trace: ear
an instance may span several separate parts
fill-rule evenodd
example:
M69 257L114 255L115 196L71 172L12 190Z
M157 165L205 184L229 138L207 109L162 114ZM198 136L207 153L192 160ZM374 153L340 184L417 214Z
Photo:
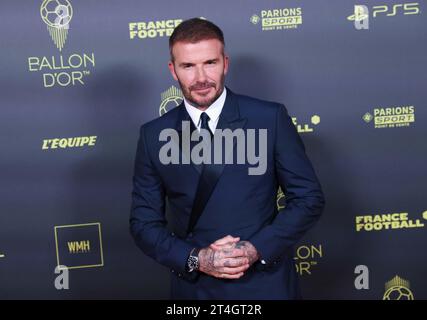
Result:
M175 67L173 61L169 61L168 66L169 69L173 77L177 82L178 80L178 78L175 71Z
M229 56L226 54L224 54L224 75L227 74L229 66Z

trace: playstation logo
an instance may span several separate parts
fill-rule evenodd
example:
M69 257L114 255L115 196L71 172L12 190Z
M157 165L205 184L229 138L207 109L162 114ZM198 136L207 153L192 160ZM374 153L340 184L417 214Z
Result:
M354 8L354 14L346 18L350 21L353 21L354 25L357 30L368 29L369 29L369 10L367 6L363 5L355 5Z

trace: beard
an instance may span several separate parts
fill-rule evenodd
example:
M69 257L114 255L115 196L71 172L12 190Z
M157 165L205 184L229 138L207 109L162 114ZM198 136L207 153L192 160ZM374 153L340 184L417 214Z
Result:
M195 84L188 87L184 86L178 78L178 81L184 96L189 103L193 106L197 108L201 107L204 108L208 108L212 103L216 101L218 97L223 93L224 87L225 75L223 74L220 79L219 83L217 84L214 82L209 81L203 82L196 82ZM209 90L205 96L194 91L196 90L212 88L214 89ZM211 93L212 90L214 90L214 94Z

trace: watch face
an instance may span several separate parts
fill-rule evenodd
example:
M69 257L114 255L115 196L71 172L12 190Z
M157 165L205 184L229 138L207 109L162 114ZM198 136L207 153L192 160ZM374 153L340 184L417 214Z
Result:
M188 266L191 272L192 270L193 272L193 270L198 268L198 259L196 257L190 256L188 260Z

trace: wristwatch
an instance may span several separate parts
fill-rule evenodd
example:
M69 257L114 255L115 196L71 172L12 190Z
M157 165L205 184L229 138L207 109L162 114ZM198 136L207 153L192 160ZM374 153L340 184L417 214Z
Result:
M189 256L187 260L187 264L186 266L187 272L191 272L196 271L199 269L199 261L198 254L200 250L199 248L193 248L191 251Z

